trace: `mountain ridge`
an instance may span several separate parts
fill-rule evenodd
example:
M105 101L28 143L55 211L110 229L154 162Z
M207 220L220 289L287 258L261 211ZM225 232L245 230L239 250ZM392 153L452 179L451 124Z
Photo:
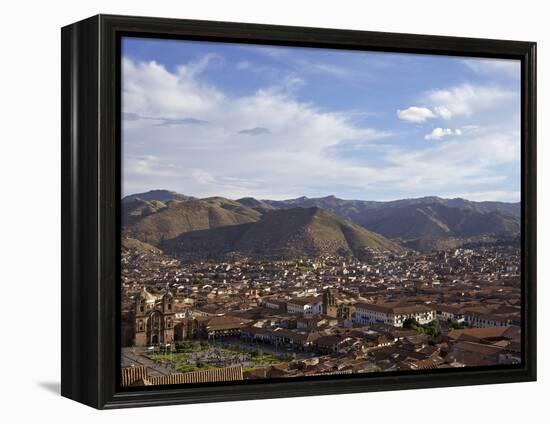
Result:
M164 240L170 240L183 233L257 222L265 215L277 210L320 208L354 224L409 248L426 250L457 247L465 243L484 241L492 242L517 238L520 231L520 204L501 202L475 202L460 198L446 199L435 196L389 201L369 201L340 199L333 195L315 198L302 197L277 201L246 197L233 200L217 196L199 199L164 190L154 190L144 193L127 196L123 204L123 228L126 235L157 246Z
M173 239L165 241L160 245L173 255L180 257L203 257L207 256L220 257L231 254L238 254L258 258L287 258L318 257L326 255L334 255L346 257L363 257L368 254L368 250L385 251L397 254L403 253L407 250L382 236L341 218L321 208L312 207L275 210L268 212L255 222L234 226L187 232Z
M170 190L160 189L156 189L145 192L128 195L122 198L122 203L126 203L131 201L137 199L148 201L154 200L163 202L172 200L181 201L196 199L196 197L184 195Z
M184 232L209 229L214 228L247 223L256 221L262 216L259 212L234 201L218 197L202 199L194 199L178 202L169 202L155 212L132 219L127 218L132 216L132 212L127 210L123 216L123 235L157 246L164 240L174 238ZM129 204L134 205L135 201Z

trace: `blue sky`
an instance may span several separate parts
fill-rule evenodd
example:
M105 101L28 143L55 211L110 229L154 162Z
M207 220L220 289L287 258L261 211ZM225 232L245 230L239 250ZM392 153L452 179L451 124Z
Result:
M520 67L517 61L234 44L129 38L123 39L123 192L127 194L159 188L164 188L199 197L215 196L281 199L303 196L314 197L332 195L347 199L385 200L433 195L481 200L519 201L520 195Z

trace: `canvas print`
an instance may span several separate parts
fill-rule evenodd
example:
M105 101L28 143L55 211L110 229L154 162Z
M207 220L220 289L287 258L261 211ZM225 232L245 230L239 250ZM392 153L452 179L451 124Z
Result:
M510 60L129 37L123 37L121 53L122 172L120 286L120 386L127 387L291 379L421 372L516 366L522 362L520 104L520 61Z

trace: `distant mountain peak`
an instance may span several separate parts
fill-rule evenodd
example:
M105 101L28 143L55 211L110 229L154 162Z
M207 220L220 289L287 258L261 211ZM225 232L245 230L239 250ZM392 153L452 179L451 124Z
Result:
M132 194L124 197L121 202L125 203L136 200L151 201L159 201L164 202L173 200L182 201L195 199L195 197L185 195L179 193L175 191L163 189L155 189L145 192Z
M438 196L425 196L420 198L417 200L433 201L440 201L444 200L444 199ZM416 200L417 199L410 199L412 200Z
M243 197L235 201L245 206L253 209L263 214L270 211L274 209L273 206L261 200L259 200L253 197Z
M146 192L143 194L165 194L180 195L176 191L163 189L154 189Z

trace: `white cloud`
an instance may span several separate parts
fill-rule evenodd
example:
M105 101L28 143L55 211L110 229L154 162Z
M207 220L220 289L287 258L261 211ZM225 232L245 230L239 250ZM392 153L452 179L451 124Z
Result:
M353 75L353 72L348 68L336 65L332 63L317 62L310 60L296 60L294 63L302 72L309 73L325 74L331 76L339 77L340 78L349 77Z
M389 193L404 192L404 196L441 195L465 192L500 191L509 174L498 167L519 165L519 133L509 130L515 126L496 125L468 131L465 124L460 126L463 133L459 140L453 138L444 143L428 143L425 149L408 150L406 144L399 146L385 143L368 162L360 158L372 155L368 148L375 140L388 139L388 132L355 124L356 119L347 113L324 111L314 105L296 100L296 91L302 82L299 75L288 74L272 85L243 96L231 96L201 80L201 72L217 62L201 60L181 66L172 73L156 62L135 62L123 59L123 111L135 119L124 120L123 133L124 147L124 189L127 193L156 188L166 188L201 197L218 195L230 197L286 198L307 195L339 194L337 189L344 187L348 193L357 192L357 198L365 198L365 193L380 198ZM445 115L442 106L453 112L444 96L439 104L426 103L431 107L412 107L397 113L400 118L415 123ZM149 118L202 121L201 125L161 125ZM338 155L338 149L348 149L347 155ZM457 131L444 127L441 132L453 131L455 136Z
M197 60L190 63L184 66L180 66L178 70L180 74L187 74L192 77L200 74L206 69L222 62L222 58L216 54L210 53L204 55Z
M457 136L462 135L462 131L459 129L455 129L436 127L438 128L433 129L431 133L427 134L424 138L427 140L437 140L447 136Z
M213 175L207 171L202 169L193 169L190 173L191 177L199 184L211 184L215 182L215 179Z
M446 119L449 119L456 116L470 116L478 112L494 108L501 106L503 102L507 102L511 100L517 100L517 94L513 91L493 86L477 86L469 84L462 85L442 90L435 90L428 92L425 98L426 103L431 106L438 115Z
M443 106L437 106L435 107L434 108L435 114L444 119L450 119L453 115L453 114L447 107Z
M125 161L124 166L126 171L130 173L138 174L149 177L172 177L178 175L173 171L174 165L170 164L158 157L153 155L146 155L138 157L135 157L131 155L125 155L124 159Z
M459 197L474 201L491 201L514 202L519 202L521 197L521 191L515 191L497 190L495 191L469 192L463 192L450 194L448 197L453 198Z
M123 104L124 112L134 113L143 116L173 118L187 117L202 113L210 109L213 104L223 101L224 94L207 85L198 83L196 77L207 65L210 59L204 59L184 65L179 66L175 73L168 72L165 67L154 61L136 63L124 57L122 66L124 75L123 88Z
M468 59L463 61L466 66L478 74L482 74L494 77L500 75L511 78L515 78L519 79L521 74L521 63L519 60L501 59Z
M235 69L241 72L248 72L253 73L259 75L266 80L270 80L273 81L279 78L283 77L281 70L273 66L262 64L256 62L252 62L247 60L243 60L236 63Z
M488 191L487 187L509 185L515 186L519 181L509 180L510 171L503 172L500 167L505 166L515 167L519 173L520 146L519 134L507 131L499 132L495 129L460 141L456 140L434 145L419 151L394 151L386 157L394 165L386 168L384 172L397 174L400 178L400 185L402 189L433 194L438 193L444 197L467 190L476 191L483 187L483 191Z
M397 115L400 119L415 123L422 123L429 119L440 118L447 120L458 117L467 118L477 113L490 111L505 107L517 101L520 95L516 91L495 86L485 86L466 84L445 89L430 91L424 94L420 100L425 106L412 106L406 109L397 111Z
M400 119L415 123L421 123L431 118L435 118L436 116L429 108L423 107L412 106L406 109L397 111L397 115Z
M245 96L231 97L201 81L196 70L205 66L195 66L190 73L190 65L182 65L173 73L155 62L137 63L125 58L123 65L123 111L134 119L124 120L125 177L133 182L126 187L136 187L139 180L145 189L150 183L162 188L178 186L180 191L202 196L221 195L236 197L265 192L266 196L280 191L281 195L303 191L305 185L317 184L325 178L335 179L340 165L327 156L327 149L344 141L367 142L387 136L385 132L355 125L352 118L344 113L321 111L313 105L296 100L293 93L303 82L299 76L292 74L286 75L275 84ZM152 119L194 120L205 123L201 125L155 125L156 121ZM176 164L168 170L159 169L158 162ZM144 155L154 155L155 161L142 162ZM166 181L158 183L164 175Z

